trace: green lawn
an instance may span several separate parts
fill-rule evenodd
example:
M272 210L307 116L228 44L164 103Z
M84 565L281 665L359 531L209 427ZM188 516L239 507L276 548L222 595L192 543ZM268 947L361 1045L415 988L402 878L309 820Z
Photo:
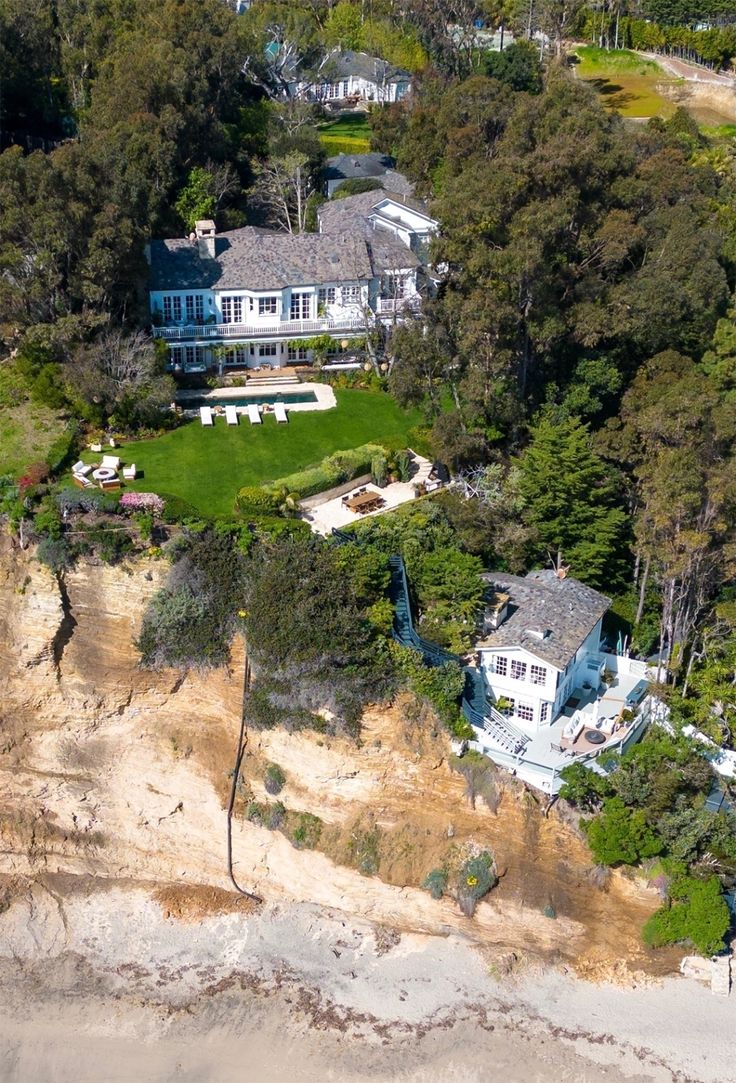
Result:
M214 428L204 428L198 418L156 439L126 444L119 453L125 463L134 463L144 474L129 486L138 490L168 493L181 497L207 515L226 517L232 512L237 491L243 486L268 482L320 461L333 451L355 447L372 441L402 446L410 442L410 430L422 421L419 410L404 411L387 394L357 390L337 390L337 408L327 411L290 413L288 424L277 424L272 415L265 415L262 426L251 426L246 417L237 427L229 427L222 418L216 418ZM95 457L86 453L84 457L90 462Z
M670 116L675 112L676 105L659 93L656 87L666 84L673 84L677 81L665 73L656 63L627 50L606 50L593 46L583 46L574 51L579 63L575 66L578 76L595 86L608 108L626 117L637 117Z
M3 364L0 368L0 474L9 474L17 477L32 463L43 460L54 442L61 434L65 425L64 419L55 412L45 407L35 405L27 398L26 383L12 364Z
M370 151L370 140L371 132L366 113L349 113L321 126L319 130L319 137L329 158L341 153L364 153Z

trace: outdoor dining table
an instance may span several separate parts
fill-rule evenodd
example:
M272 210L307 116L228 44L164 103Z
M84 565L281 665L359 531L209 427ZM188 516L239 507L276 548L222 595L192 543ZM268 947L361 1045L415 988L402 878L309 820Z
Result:
M111 480L117 477L117 473L115 469L108 467L99 467L92 472L92 476L95 480L100 481Z
M384 502L382 497L378 494L371 491L357 494L346 501L347 506L352 512L361 513L369 511L382 506Z

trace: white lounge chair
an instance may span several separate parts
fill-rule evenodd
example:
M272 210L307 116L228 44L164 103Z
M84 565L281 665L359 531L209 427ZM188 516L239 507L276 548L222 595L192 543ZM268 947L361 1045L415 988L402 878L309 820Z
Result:
M72 473L81 476L86 476L92 472L94 466L83 463L85 462L78 460L72 467Z
M200 418L203 426L213 426L214 424L212 409L207 406L202 406L200 409Z
M116 471L119 469L121 461L119 457L110 455L103 455L101 462L101 468L112 469Z
M259 407L257 404L253 403L247 405L247 412L251 424L261 424L262 420Z
M77 473L73 473L72 477L74 484L78 487L83 489L94 488L94 484L87 476Z
M238 425L238 415L236 407L233 405L225 405L225 416L228 425Z
M275 418L278 423L284 423L288 422L288 417L286 409L282 402L276 402L274 405L274 414Z
M122 473L125 480L133 480L136 478L137 470L135 464L131 464L123 467Z

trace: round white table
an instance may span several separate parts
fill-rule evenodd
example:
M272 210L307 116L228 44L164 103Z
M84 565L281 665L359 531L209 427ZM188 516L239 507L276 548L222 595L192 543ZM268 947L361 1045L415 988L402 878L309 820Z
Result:
M111 480L117 477L117 473L115 469L108 467L99 467L92 472L92 477L98 481Z

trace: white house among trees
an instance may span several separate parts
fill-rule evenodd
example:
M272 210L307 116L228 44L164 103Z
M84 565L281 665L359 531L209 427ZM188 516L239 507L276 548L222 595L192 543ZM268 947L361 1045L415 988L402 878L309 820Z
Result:
M348 198L321 208L319 233L288 234L250 226L218 234L212 221L198 221L190 238L154 241L150 247L150 304L155 336L169 343L172 367L198 372L213 366L274 367L311 360L309 340L326 334L335 340L334 352L382 324L398 320L406 309L418 307L424 289L427 240L438 226L418 204L379 190Z

